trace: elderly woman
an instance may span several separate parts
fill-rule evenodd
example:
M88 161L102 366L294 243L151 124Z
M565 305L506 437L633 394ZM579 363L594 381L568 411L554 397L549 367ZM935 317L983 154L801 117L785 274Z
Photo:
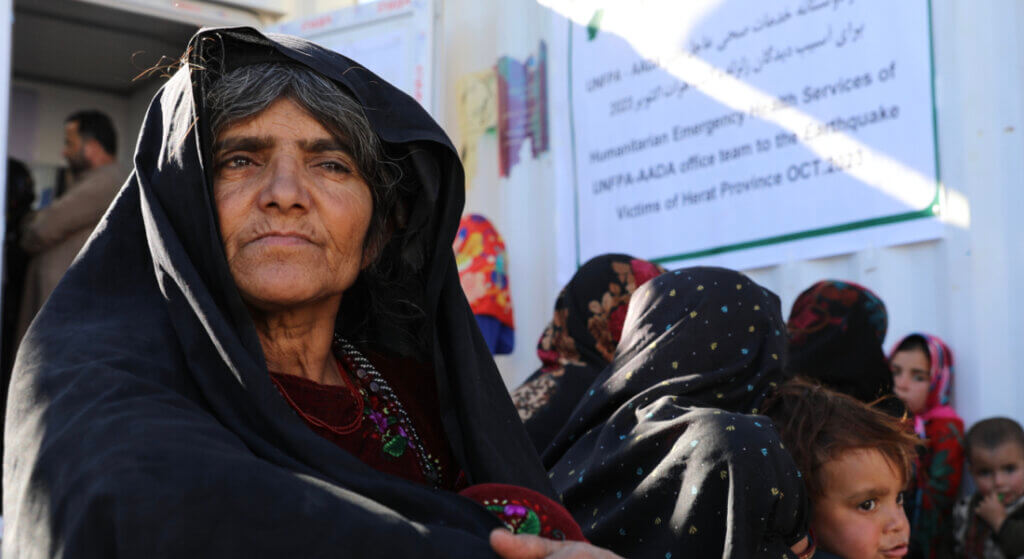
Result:
M549 496L553 492L491 359L460 288L451 247L463 203L463 175L455 151L442 131L413 100L346 58L300 40L242 29L203 30L192 40L185 60L151 105L138 144L134 171L86 247L31 327L18 356L11 388L4 463L4 557L478 557L611 556L591 546L492 531L504 525L521 533L571 539L576 526Z

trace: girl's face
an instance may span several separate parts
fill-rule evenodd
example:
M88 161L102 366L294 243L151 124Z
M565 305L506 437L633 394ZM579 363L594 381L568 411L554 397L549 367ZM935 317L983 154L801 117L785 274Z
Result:
M895 394L906 405L910 412L917 414L922 413L925 409L931 381L930 370L930 360L927 354L919 349L912 349L897 352L891 360L890 365L893 376Z
M820 548L848 559L896 559L904 556L908 553L909 524L902 505L903 478L885 456L876 449L849 449L824 465L821 470L824 494L814 501L811 526Z

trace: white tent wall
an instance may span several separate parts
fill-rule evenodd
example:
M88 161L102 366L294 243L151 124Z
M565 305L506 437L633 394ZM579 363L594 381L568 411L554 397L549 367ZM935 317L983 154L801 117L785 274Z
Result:
M1024 174L1022 124L1024 113L1024 49L1018 32L1024 25L1024 7L1011 0L968 5L950 0L933 2L933 37L941 178L947 190L946 209L950 212L944 240L885 248L870 248L851 255L785 264L771 268L747 271L753 278L779 293L787 310L801 290L820 278L841 278L859 282L875 290L887 305L890 317L887 349L903 335L917 330L938 334L950 344L957 359L954 404L968 424L992 415L1005 415L1024 422L1024 389L1019 354L1024 328L1024 298L1019 294L1024 277L1024 232L1019 215L1024 209L1024 194L1019 183Z
M1024 189L1020 188L1024 170L1024 49L1018 32L1024 28L1024 6L1014 0L973 3L933 0L933 39L941 179L947 189L945 237L940 240L893 247L873 247L854 253L745 271L756 280L780 295L786 313L797 295L811 283L824 278L848 279L871 287L886 301L890 319L886 349L904 334L920 330L946 338L956 356L955 406L969 424L986 416L1006 415L1024 422L1024 378L1019 356L1024 326L1024 225ZM551 151L535 160L525 156L508 178L498 178L497 138L487 134L479 140L477 173L467 192L467 210L490 217L508 243L510 281L516 316L516 351L497 360L509 385L517 385L539 365L535 352L535 342L548 319L562 279L556 276L556 212L572 210L556 200L556 178L552 158L570 156L566 140L552 136ZM439 117L455 141L460 139L456 115L456 82L460 76L488 68L503 54L523 59L536 51L538 42L563 28L552 24L553 13L530 0L511 0L499 3L444 0L438 42ZM568 105L559 83L565 76L548 75L550 118L561 118ZM548 50L551 58L565 54Z
M1024 330L1024 296L1018 286L1024 285L1024 192L1019 183L1024 173L1024 49L1018 32L1024 28L1024 6L1015 0L967 3L954 0L932 0L934 63L941 179L946 189L944 204L945 236L940 240L892 247L875 246L850 254L811 260L788 259L792 246L777 245L785 264L744 271L781 296L785 313L801 290L823 278L847 279L869 286L885 300L890 316L887 350L900 336L916 330L934 333L948 340L956 356L955 406L969 424L984 417L1003 414L1024 422L1024 377L1017 357ZM549 318L558 289L568 278L559 276L557 259L571 239L558 230L559 212L573 211L565 194L568 177L557 176L554 159L571 155L568 139L552 135L549 152L533 160L524 146L520 163L504 178L499 178L496 136L488 133L479 139L477 169L467 189L466 210L488 216L505 238L509 253L510 284L516 315L516 352L496 358L507 384L515 387L539 365L534 345ZM549 61L567 55L556 50L553 34L565 32L564 20L533 0L482 2L467 0L436 0L438 11L434 113L457 144L461 138L457 117L457 79L492 67L501 55L523 60L536 52L540 40L547 40ZM563 118L568 108L564 76L548 74L549 118ZM315 8L309 4L292 10L287 19L313 15Z
M530 157L528 142L523 145L519 164L512 168L508 177L499 178L498 141L495 134L486 134L479 138L477 168L472 181L467 184L466 211L481 214L489 218L504 238L509 258L509 278L516 323L515 352L495 358L507 384L514 387L540 365L535 352L537 339L550 317L555 297L559 288L555 265L556 191L552 158L557 152L555 147L535 160ZM549 35L549 11L530 0L510 0L503 2L475 2L467 0L444 0L442 8L442 22L439 26L438 117L456 144L461 140L457 117L457 81L463 75L484 71L493 67L502 55L522 61L537 53L539 43Z

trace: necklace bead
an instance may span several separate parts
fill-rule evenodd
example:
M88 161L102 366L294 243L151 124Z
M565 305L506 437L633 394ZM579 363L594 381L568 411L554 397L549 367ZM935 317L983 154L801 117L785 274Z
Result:
M361 382L369 379L368 386L370 391L381 396L392 407L394 412L398 417L398 433L407 439L412 449L421 473L429 484L435 487L441 487L441 475L439 461L426 451L411 419L391 387L371 363L348 341L336 334L335 339L336 350L340 350L341 356L347 371L355 371L355 375Z

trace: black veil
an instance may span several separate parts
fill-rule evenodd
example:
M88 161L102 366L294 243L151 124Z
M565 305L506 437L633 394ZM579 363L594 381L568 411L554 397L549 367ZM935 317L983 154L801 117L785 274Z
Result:
M390 149L402 150L419 187L409 205L408 236L384 250L402 250L421 261L429 351L436 374L444 427L455 455L472 483L497 482L517 485L552 494L544 471L510 401L460 287L451 247L464 202L463 171L450 141L426 112L412 99L347 58L300 39L236 28L202 30L191 40L185 63L157 94L148 111L137 146L132 174L81 254L32 325L19 352L10 392L5 438L4 475L4 557L253 557L288 556L469 557L490 556L487 533L500 524L486 510L463 498L377 472L308 429L272 386L253 324L232 281L223 253L212 203L207 118L201 100L210 69L286 59L307 66L340 84L363 106L372 127Z

